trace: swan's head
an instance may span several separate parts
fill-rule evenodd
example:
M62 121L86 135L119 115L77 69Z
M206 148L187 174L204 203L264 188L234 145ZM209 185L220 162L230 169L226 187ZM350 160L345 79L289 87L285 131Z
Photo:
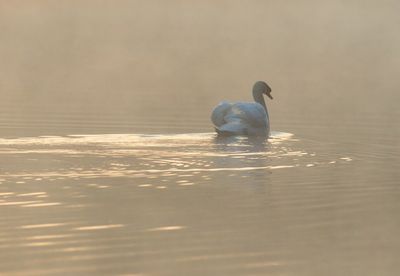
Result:
M253 89L253 94L260 94L260 95L264 94L270 98L270 99L274 99L273 98L271 94L271 89L266 82L262 81L258 81L254 84Z

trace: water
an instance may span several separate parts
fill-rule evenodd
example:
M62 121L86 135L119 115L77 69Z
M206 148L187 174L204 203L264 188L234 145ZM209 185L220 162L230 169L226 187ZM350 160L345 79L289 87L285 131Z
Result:
M0 71L0 274L9 275L371 275L398 275L400 271L399 211L400 142L397 79L399 60L398 3L387 1L324 3L313 1L305 4L252 1L245 5L239 1L188 3L179 1L161 2L122 1L118 4L105 1L94 8L90 1L75 3L65 1L55 5L50 3L34 4L2 3L0 11L2 67ZM219 138L214 134L209 117L213 107L221 100L251 100L250 86L258 79L267 81L273 89L274 101L267 101L273 129L269 140L241 137Z
M218 138L212 133L168 134L151 135L139 134L119 134L48 136L0 139L1 170L0 189L0 205L4 213L1 224L2 269L4 273L55 274L98 274L169 275L183 274L242 275L322 274L331 271L332 275L351 271L354 275L396 271L398 248L398 174L394 167L399 154L386 152L386 148L374 151L375 156L356 150L339 150L344 144L302 140L289 133L273 132L269 141L236 137ZM387 162L387 168L379 167Z

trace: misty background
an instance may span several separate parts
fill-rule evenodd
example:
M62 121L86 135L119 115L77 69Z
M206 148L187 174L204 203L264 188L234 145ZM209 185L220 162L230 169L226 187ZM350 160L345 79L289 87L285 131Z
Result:
M368 123L370 117L380 118L379 122L394 126L393 117L399 115L398 70L400 64L399 1L226 1L0 1L0 128L0 135L63 134L83 133L172 132L188 132L213 131L209 116L213 107L221 100L251 100L251 87L255 80L266 80L273 89L274 101L268 103L272 120L272 129L293 132L298 124L342 127L355 121Z

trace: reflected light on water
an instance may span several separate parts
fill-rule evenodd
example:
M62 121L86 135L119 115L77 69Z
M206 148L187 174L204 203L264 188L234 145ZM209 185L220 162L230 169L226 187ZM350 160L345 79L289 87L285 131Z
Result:
M60 239L72 237L74 236L71 234L58 234L56 235L39 235L27 237L26 239L31 240L41 240L56 239Z
M5 179L11 177L29 180L39 179L52 181L56 180L105 177L124 177L156 179L160 177L191 177L199 173L204 174L218 172L232 172L265 170L288 169L296 167L333 164L331 160L322 160L314 153L308 153L303 149L297 147L299 140L293 138L292 134L274 131L268 141L257 139L241 137L234 137L216 138L215 134L211 133L177 134L171 135L134 135L130 134L84 135L74 135L59 137L37 137L10 139L0 139L0 155L29 160L25 156L36 157L31 160L23 162L33 162L36 171L31 171L27 174L14 169L0 175ZM101 189L110 188L107 184L89 183L88 186ZM88 166L76 165L76 159L89 158ZM53 162L51 167L41 165L42 158L50 158ZM195 185L193 181L180 182L180 186ZM351 161L350 157L338 157L338 161ZM29 185L27 181L15 181L20 184ZM158 189L166 186L157 185ZM107 160L97 157L107 157Z
M42 201L10 201L8 202L0 202L0 206L5 206L20 205L24 205L38 203Z
M120 228L124 227L124 225L120 224L111 224L107 225L99 225L87 226L74 228L74 230L83 231L101 230L107 229Z
M27 204L20 206L23 207L42 207L57 206L62 204L58 202L50 202L48 203L41 203Z
M138 187L150 187L153 185L151 184L142 184L138 185Z
M19 227L22 229L32 229L43 228L47 228L58 227L67 225L67 223L47 223L45 224L40 224L26 225Z
M159 227L148 229L147 231L151 232L160 231L172 231L181 230L187 228L184 226L162 226L164 227Z
M46 195L46 192L32 192L34 193L29 193L17 194L16 196L20 197L31 196Z
M34 243L29 243L23 244L23 246L34 247L52 246L53 245L57 243L49 242L32 242Z
M75 252L90 251L94 249L90 247L66 247L68 248L64 248L59 251L64 252Z
M342 166L349 163L350 155L341 153L327 157L314 148L310 152L306 144L287 133L274 132L268 141L243 137L218 138L212 133L153 135L128 134L110 135L85 135L0 139L0 161L9 159L22 166L8 166L6 162L2 163L4 168L0 173L3 185L0 191L0 204L34 216L29 216L15 228L21 230L16 242L26 255L37 254L59 254L50 258L54 262L66 261L76 264L95 262L107 264L123 262L128 258L140 259L142 263L150 264L166 255L170 264L191 265L204 262L220 262L219 268L224 276L235 270L245 273L260 270L280 270L294 264L281 256L264 250L256 251L239 250L231 246L243 240L242 248L247 248L246 238L253 242L251 236L237 234L238 229L265 236L268 229L254 229L252 220L263 221L270 211L276 209L280 212L290 208L298 212L305 209L297 206L309 200L308 194L297 198L280 198L280 191L292 184L273 185L270 178L282 171L313 167ZM246 207L225 202L234 209L221 208L220 200L236 192L240 193L239 200L247 200ZM170 240L179 239L183 247L169 250ZM35 266L44 266L48 263L46 258L31 262ZM264 200L273 194L275 200L268 202L270 208L262 208ZM331 207L331 202L323 205L319 202L315 209ZM229 225L229 231L220 231L226 226L220 224L221 219ZM241 264L225 266L225 262L239 262ZM59 218L55 223L49 222L48 217ZM206 192L205 187L212 188L214 193ZM185 224L169 224L178 220ZM288 229L306 229L306 227L293 227ZM12 244L5 244L3 248L11 248ZM261 214L255 210L264 210Z

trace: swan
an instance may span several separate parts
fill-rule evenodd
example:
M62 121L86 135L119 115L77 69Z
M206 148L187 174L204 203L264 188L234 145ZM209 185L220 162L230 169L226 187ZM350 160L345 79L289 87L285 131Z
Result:
M268 112L263 95L264 94L271 99L274 99L271 95L271 89L265 81L258 81L254 84L252 92L255 102L228 102L224 101L214 108L211 117L213 124L218 135L229 136L235 135L258 136L269 136L270 127L269 124L269 117Z

